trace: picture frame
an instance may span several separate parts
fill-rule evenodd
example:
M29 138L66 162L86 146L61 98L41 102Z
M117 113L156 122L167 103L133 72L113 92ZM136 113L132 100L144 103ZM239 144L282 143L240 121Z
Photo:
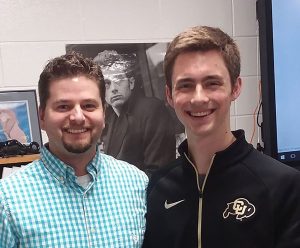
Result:
M1 142L13 139L19 140L18 141L23 144L28 144L34 141L38 143L42 147L42 141L41 132L38 114L37 99L36 90L18 90L16 91L0 91L0 142Z
M163 59L168 43L164 42L162 43L117 43L95 44L66 44L66 52L76 51L82 54L87 57L91 58L95 58L99 52L108 51L115 51L121 54L135 54L137 61L138 72L136 83L137 81L138 85L134 86L139 89L143 94L149 97L155 97L163 101L166 101L164 92L165 90L163 71L163 67L162 65Z
M77 52L99 64L101 68L106 84L105 127L98 142L100 151L107 154L135 165L150 175L158 168L176 159L178 146L185 137L185 129L176 116L173 108L168 104L165 93L165 80L163 70L163 62L168 43L162 42L160 43L110 43L88 44L66 44L66 53ZM123 106L118 114L114 105L115 99L122 98L124 94L127 94L125 102L120 101ZM114 85L114 90L109 90L108 85ZM162 149L157 144L164 144L164 149ZM107 73L112 65L112 73ZM114 67L114 60L118 61ZM116 83L119 87L115 87Z

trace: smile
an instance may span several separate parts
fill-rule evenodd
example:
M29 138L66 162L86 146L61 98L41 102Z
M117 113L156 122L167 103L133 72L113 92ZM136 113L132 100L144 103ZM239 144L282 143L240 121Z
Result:
M212 111L214 110L208 110L210 111L195 112L188 112L188 114L194 117L204 117L209 115L214 112Z
M83 133L89 130L85 128L81 128L83 129L66 129L64 130L68 133L75 134Z

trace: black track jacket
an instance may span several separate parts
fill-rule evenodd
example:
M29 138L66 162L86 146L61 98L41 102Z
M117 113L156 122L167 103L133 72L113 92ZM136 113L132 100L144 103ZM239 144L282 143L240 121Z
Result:
M186 140L181 144L179 150L181 156L169 166L163 168L153 175L148 186L148 207L146 231L143 248L192 248L197 247L202 248L267 248L271 247L282 248L300 248L300 172L269 157L260 153L245 141L243 130L238 131L233 132L237 140L224 151L216 153L211 168L201 189L199 189L197 172L186 156L188 148Z

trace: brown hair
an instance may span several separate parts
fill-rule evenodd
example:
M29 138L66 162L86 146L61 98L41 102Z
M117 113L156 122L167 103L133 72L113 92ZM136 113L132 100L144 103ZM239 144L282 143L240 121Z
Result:
M58 80L76 76L84 76L96 82L98 86L101 100L103 106L105 106L105 87L104 80L100 66L96 63L91 60L93 59L86 58L82 55L76 52L72 51L72 52L53 59L49 61L40 75L38 85L38 89L40 100L40 108L44 110L46 108L46 104L49 97L49 88L52 81Z
M233 86L240 74L240 55L239 50L235 42L228 34L224 33L221 29L212 27L204 26L197 26L188 29L176 36L173 40L169 45L164 59L164 70L166 79L166 83L168 87L172 90L172 76L174 64L176 59L178 55L186 52L197 51L204 51L215 50L219 51L224 60L226 66L229 72L231 83Z

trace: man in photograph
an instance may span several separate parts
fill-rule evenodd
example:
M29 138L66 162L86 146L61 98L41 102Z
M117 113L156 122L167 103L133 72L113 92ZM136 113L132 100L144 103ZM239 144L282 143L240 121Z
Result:
M138 86L142 83L137 81L138 68L136 55L134 53L128 54L120 54L114 50L104 50L97 55L93 60L101 66L105 80L107 108L105 113L106 117L106 126L102 136L103 146L104 152L117 158L133 164L144 171L149 175L157 168L175 159L176 153L176 149L175 132L170 113L162 101L153 97L145 97Z

